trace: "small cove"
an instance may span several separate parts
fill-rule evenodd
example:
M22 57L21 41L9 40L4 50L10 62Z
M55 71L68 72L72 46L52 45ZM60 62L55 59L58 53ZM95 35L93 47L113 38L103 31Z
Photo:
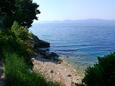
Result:
M82 69L84 69L89 66L97 62L97 57L99 56L103 56L115 51L115 26L104 25L100 26L97 25L93 26L82 25L78 25L75 23L69 23L67 24L63 22L61 23L43 23L33 24L33 25L30 31L39 37L39 38L44 40L50 42L51 45L50 50L51 51L58 53L59 55L63 55L68 58L65 59L68 61L76 67Z

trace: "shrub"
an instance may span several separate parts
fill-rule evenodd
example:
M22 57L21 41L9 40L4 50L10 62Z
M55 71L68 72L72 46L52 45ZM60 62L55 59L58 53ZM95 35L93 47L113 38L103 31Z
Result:
M9 51L16 52L19 54L17 55L23 55L23 56L27 63L30 63L30 59L31 57L34 53L33 48L33 44L32 35L33 34L29 33L28 29L21 26L16 22L15 21L11 28L12 29L7 31L7 32L3 30L0 30L0 52L1 50L0 54L2 55L4 50L5 52Z
M24 62L23 58L21 58L16 54L6 53L5 56L5 68L6 82L6 86L60 86L57 84L55 84L51 82L46 81L42 76L38 74L37 76L34 72L30 72L28 68L29 68Z
M32 35L33 34L29 33L28 29L21 26L16 22L14 22L11 28L11 35L13 35L15 43L17 46L13 49L15 50L14 53L16 50L19 55L23 55L24 58L29 65L31 65L30 59L31 57L34 53L33 48L33 44Z
M100 58L99 56L98 59L98 63L96 64L92 67L87 68L84 79L83 80L83 84L85 84L87 86L115 86L115 53L113 53L111 54Z
M33 34L29 33L28 29L21 26L16 22L15 21L11 28L11 31L12 35L15 35L13 36L18 46L16 47L20 48L20 51L23 51L23 55L26 54L24 55L30 54L28 55L33 54L33 44L32 35Z

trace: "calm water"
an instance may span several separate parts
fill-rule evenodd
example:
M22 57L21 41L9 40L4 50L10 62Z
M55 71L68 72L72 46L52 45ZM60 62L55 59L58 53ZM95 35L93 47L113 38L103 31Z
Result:
M97 60L96 56L102 56L114 51L115 51L115 27L113 26L82 26L74 24L56 23L40 23L38 24L34 24L31 30L34 34L36 34L39 38L47 41L51 43L51 46L50 50L53 51L54 51L62 55L66 55L70 58L68 58L72 63L76 64L85 65L89 65L95 63Z

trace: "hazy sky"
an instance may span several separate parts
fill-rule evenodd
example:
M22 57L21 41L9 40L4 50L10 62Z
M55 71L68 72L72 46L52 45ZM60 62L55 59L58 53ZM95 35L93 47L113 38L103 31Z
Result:
M39 19L40 21L45 20L72 20L87 19L106 19L115 20L115 0L34 0L34 2L36 2L40 5L39 9L41 12L40 16L39 14Z

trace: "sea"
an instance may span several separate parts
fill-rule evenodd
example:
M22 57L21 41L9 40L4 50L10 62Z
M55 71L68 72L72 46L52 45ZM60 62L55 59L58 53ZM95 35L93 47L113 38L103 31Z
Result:
M31 26L30 31L40 38L41 39L46 41L50 43L50 50L51 52L55 52L59 54L60 55L64 56L67 60L68 61L75 66L76 66L76 68L86 69L87 67L91 66L96 63L98 62L97 57L102 57L115 51L115 25L108 24L106 23L102 24L94 22L92 23L86 23L70 22L66 22L64 21L60 22L56 21L58 22L50 22L34 23L32 27Z

